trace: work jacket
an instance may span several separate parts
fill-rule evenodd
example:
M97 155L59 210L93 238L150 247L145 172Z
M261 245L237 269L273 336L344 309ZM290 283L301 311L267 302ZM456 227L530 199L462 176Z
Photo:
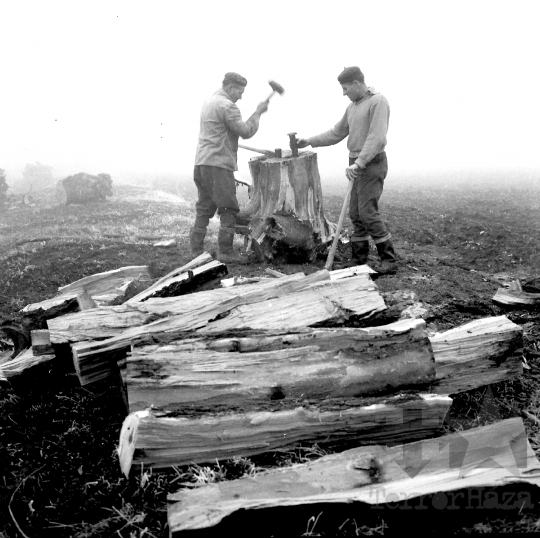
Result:
M252 117L245 122L242 121L240 110L224 90L220 89L204 102L200 117L200 129L195 161L195 165L203 165L214 166L234 171L238 170L237 161L238 141L239 137L246 139L252 137L257 131L259 127L259 117Z
M343 117L333 128L321 134L308 139L309 144L313 147L327 146L336 144L348 136L347 146L349 150L349 157L354 158L356 163L363 167L368 163L378 154L384 151L386 145L390 111L388 102L385 97L374 89L370 87L365 95L360 99L349 104Z

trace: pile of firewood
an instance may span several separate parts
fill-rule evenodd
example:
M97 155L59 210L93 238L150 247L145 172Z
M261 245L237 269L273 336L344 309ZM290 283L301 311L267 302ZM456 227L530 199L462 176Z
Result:
M128 267L91 276L60 289L58 296L23 309L33 345L0 365L0 374L9 381L59 360L69 359L83 387L105 382L117 383L126 404L126 418L119 438L119 464L127 477L133 467L168 469L174 466L258 455L295 446L299 443L321 443L338 451L315 462L194 489L183 489L169 498L169 526L172 533L216 525L227 515L237 511L289 505L360 501L385 503L390 493L408 497L472 486L492 486L521 480L540 485L537 461L526 437L520 418L441 437L443 422L456 393L516 377L522 373L522 329L504 316L483 318L429 337L424 320L406 317L385 325L374 323L388 308L367 266L331 271L285 275L272 271L262 278L225 278L228 267L204 254L153 283L146 266ZM486 457L496 462L486 466Z

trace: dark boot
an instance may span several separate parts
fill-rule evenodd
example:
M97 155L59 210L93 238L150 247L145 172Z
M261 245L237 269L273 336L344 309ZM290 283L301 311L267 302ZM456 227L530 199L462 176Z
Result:
M353 267L359 265L363 265L367 263L369 252L369 241L351 241L351 247L352 253L351 260L340 263L338 267L343 268Z
M233 249L234 229L228 228L220 227L218 234L218 255L217 257L220 262L227 264L227 263L246 264L250 263L250 260L246 257L242 257L235 253Z
M206 228L201 228L193 227L190 231L190 244L192 255L196 257L201 255L204 251L204 241L206 233Z
M388 238L388 240L375 244L381 261L374 269L380 274L395 274L398 268L397 259L392 240Z

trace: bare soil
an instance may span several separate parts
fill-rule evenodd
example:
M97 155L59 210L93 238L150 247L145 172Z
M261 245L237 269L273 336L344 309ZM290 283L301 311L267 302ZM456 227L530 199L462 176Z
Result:
M411 290L427 308L428 331L441 331L481 317L505 314L524 329L527 368L520 379L456 396L450 415L455 427L479 425L501 417L518 416L524 408L537 415L540 409L537 384L540 372L540 311L532 309L502 309L491 300L501 283L519 279L526 290L540 292L540 191L534 187L474 187L455 183L451 185L388 185L380 209L392 232L400 258L398 274L378 277L377 283L384 296L396 303L394 292ZM119 471L115 450L123 416L112 388L106 386L90 391L80 388L70 371L53 371L34 386L0 386L0 538L20 536L80 537L85 536L167 536L166 495L177 488L176 483L196 479L197 469L177 469L172 474L157 475L147 472L125 479ZM193 191L187 188L181 197L150 198L141 189L118 186L116 196L108 202L83 206L58 207L46 192L36 206L0 211L0 311L4 319L20 319L21 307L54 296L59 287L87 275L129 265L149 264L155 278L190 260L187 232L193 215ZM419 512L396 505L374 509L353 505L348 509L324 514L316 507L286 512L288 535L353 536L410 530L417 533ZM442 526L451 532L534 531L540 518L538 491L531 492L532 506L501 511L484 508L444 510L422 515L425 531L434 533ZM243 475L251 465L264 466L301 461L323 454L319 447L300 447L295 451L247 461L221 462L221 480ZM259 276L269 267L289 274L301 270L308 274L324 267L324 257L309 265L261 264L229 266L229 275ZM236 521L235 533L256 536L281 535L276 526ZM339 195L325 197L325 214L336 223L343 203ZM160 249L152 246L153 239L177 236L178 248ZM526 422L532 448L540 450L539 426ZM216 248L215 221L206 246L210 251ZM348 245L341 246L339 257L349 257ZM10 344L5 338L0 344L6 350ZM376 251L372 248L370 261L376 261ZM486 409L486 393L492 405Z

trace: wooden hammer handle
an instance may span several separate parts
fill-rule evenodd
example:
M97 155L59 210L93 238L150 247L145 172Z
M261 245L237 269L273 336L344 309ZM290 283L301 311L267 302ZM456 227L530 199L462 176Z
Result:
M333 263L334 256L337 249L340 234L348 204L354 182L354 180L349 180L349 184L347 190L339 219L336 229L334 239L329 253L325 265L325 270L331 270Z
M274 152L267 150L259 149L239 144L238 143L238 147L244 149L255 152L265 155L273 157L275 156L275 152Z

